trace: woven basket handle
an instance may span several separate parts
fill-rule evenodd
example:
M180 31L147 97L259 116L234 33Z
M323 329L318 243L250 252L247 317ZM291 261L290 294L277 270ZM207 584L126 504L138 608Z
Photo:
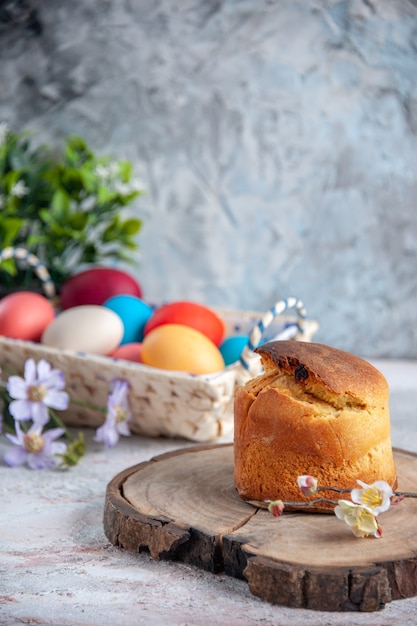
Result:
M24 248L18 247L5 247L0 253L0 262L5 260L12 259L23 261L28 267L32 268L34 272L40 281L45 295L52 300L56 298L56 290L49 273L44 264L40 261L38 257L28 251Z
M280 316L286 311L293 308L297 311L297 321L295 339L302 340L304 333L304 325L306 317L306 312L303 302L295 297L289 297L289 298L278 301L259 321L250 333L248 343L243 350L240 356L240 364L248 373L254 376L260 373L260 361L259 357L254 351L261 341L265 331L276 317ZM283 336L276 339L285 338Z

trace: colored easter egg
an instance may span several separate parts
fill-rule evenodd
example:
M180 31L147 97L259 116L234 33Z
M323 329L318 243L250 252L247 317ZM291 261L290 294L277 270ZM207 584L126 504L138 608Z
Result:
M145 324L153 313L153 309L141 299L131 295L117 295L105 301L103 306L117 313L122 320L124 327L124 333L121 344L137 342L141 342L143 338Z
M219 348L224 360L225 365L229 365L239 360L242 351L247 344L249 339L248 335L241 334L241 335L230 336L223 341Z
M116 295L127 294L142 298L142 290L139 284L132 276L121 270L103 267L95 267L78 273L65 281L61 287L60 294L60 305L62 310L83 305L101 305L107 300Z
M55 316L54 308L51 302L43 295L28 291L21 291L19 292L11 293L0 300L0 335L11 338L39 342L44 329L52 322Z
M142 363L155 367L170 370L183 371L194 374L208 374L220 371L224 368L223 358L217 346L201 332L190 327L178 324L163 324L150 331L144 338L142 346Z
M141 363L142 361L141 355L142 351L142 344L139 342L134 342L121 345L110 355L113 358L122 359L134 362Z
M105 307L94 305L83 305L85 306L74 307L61 312L42 333L41 343L51 347L104 355L110 354L119 346L124 330L122 321L118 315Z
M225 334L225 325L222 319L213 310L206 306L197 303L186 301L175 301L160 306L153 314L146 324L145 329L145 335L157 327L164 324L179 324L191 327L207 336L216 346L219 346L223 339Z

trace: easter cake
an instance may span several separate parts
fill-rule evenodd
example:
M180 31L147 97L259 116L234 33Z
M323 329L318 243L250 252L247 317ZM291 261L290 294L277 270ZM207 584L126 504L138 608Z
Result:
M256 348L265 372L236 389L234 408L234 460L235 486L241 499L264 506L268 500L303 501L296 478L301 475L314 475L320 484L344 489L355 487L358 478L368 484L378 480L384 480L396 488L396 473L391 446L388 385L383 375L369 363L349 353L317 343L285 341L273 341ZM316 510L326 510L329 504L316 506Z

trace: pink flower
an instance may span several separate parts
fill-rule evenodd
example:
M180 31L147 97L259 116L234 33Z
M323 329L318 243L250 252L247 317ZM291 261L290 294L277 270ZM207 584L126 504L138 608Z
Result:
M55 466L56 462L55 455L64 453L67 447L65 443L54 441L64 434L65 430L61 428L50 429L42 434L42 427L38 424L33 424L27 433L22 430L18 421L15 422L16 436L6 433L6 437L17 447L11 449L5 454L4 459L7 464L12 467L19 466L26 462L31 469L43 469Z
M285 506L282 500L277 500L275 501L271 501L268 505L268 509L271 514L275 517L279 517L283 514Z
M317 478L309 475L301 475L303 476L298 476L297 481L298 486L305 497L309 497L313 495L317 492L318 488L318 483Z

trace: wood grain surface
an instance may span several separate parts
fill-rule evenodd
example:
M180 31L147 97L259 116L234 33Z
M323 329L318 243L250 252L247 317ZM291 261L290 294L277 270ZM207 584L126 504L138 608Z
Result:
M356 539L348 528L332 514L302 513L286 513L277 520L267 510L257 508L241 500L235 491L233 475L233 445L221 445L193 447L159 456L148 462L129 468L115 477L107 487L104 515L104 530L111 543L134 552L149 551L153 558L185 562L215 573L224 571L228 575L247 580L251 593L272 603L291 607L333 611L373 611L381 609L390 601L417 595L417 537L413 529L417 513L417 500L409 499L382 515L383 538ZM395 449L394 454L399 477L399 490L414 490L417 465L417 455Z

